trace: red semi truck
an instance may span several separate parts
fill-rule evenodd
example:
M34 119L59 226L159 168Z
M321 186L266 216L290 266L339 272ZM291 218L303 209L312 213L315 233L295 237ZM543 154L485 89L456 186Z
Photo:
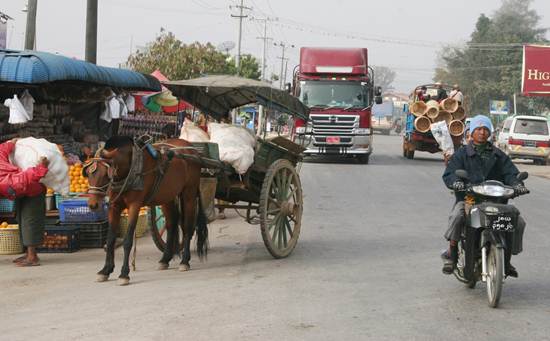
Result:
M381 88L374 86L374 71L368 64L368 52L366 48L322 48L302 47L300 51L300 64L295 68L292 87L293 94L311 109L309 123L299 119L295 120L293 139L298 143L304 142L306 155L343 155L356 157L360 163L368 163L372 151L373 133L371 125L371 109L373 102L382 103Z

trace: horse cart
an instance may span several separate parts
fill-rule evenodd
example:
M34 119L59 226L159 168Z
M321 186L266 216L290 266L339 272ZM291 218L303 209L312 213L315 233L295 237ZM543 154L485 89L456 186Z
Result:
M246 210L245 218L248 223L260 225L261 233L265 245L270 254L277 259L287 257L293 251L299 238L303 208L303 194L297 165L301 162L303 147L281 136L267 140L265 128L262 137L257 137L254 162L245 174L240 175L229 165L220 160L217 145L213 143L193 143L193 148L198 151L198 155L186 154L185 158L200 163L202 168L201 193L205 207L210 207L211 213L214 209L214 198L226 202L218 207ZM274 109L307 120L309 111L301 102L284 91L272 88L267 83L231 76L210 76L201 78L183 81L165 82L164 85L171 90L173 94L213 117L220 117L227 114L230 110L252 103L259 103L270 109ZM152 237L157 247L162 251L167 247L163 231L164 218L159 207L150 207L150 216Z

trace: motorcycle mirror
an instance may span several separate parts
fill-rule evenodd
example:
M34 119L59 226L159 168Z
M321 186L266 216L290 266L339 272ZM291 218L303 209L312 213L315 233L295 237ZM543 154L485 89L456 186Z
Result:
M462 169L459 169L455 171L455 175L460 178L466 180L468 180L469 176L467 171Z
M527 179L528 177L528 173L526 172L521 172L517 175L517 179L521 181L523 181Z

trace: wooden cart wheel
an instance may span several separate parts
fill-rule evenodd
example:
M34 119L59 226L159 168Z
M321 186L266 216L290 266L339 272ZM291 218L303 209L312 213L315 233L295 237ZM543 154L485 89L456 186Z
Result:
M154 242L156 246L160 251L164 252L166 245L166 236L167 234L165 228L165 218L160 206L150 206L150 225L151 235ZM183 246L182 234L180 229L178 226L177 233L177 237L179 241L179 248L177 254L183 250Z
M260 202L259 206L261 233L265 246L274 258L283 258L288 256L296 246L299 236L301 225L301 220L303 209L303 202L300 178L292 164L288 160L282 159L276 161L269 167L264 179L260 195Z

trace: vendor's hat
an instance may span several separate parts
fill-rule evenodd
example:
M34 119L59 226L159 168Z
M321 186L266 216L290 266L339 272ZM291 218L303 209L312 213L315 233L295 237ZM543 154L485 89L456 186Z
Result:
M469 127L470 134L472 134L473 133L475 129L483 127L487 128L490 132L492 135L493 130L493 126L491 121L487 116L483 115L477 115L471 119Z

